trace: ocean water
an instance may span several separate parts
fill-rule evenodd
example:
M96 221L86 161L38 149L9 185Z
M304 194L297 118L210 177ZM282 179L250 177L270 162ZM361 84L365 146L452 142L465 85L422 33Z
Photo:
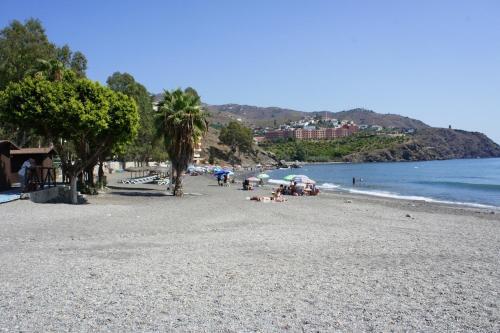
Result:
M344 191L378 196L450 203L474 206L489 206L500 207L500 158L492 159L472 159L416 162L372 163L349 164L345 163L306 165L299 169L282 169L270 171L271 179L280 179L289 174L304 174L315 180L322 190ZM351 184L354 176L356 180L356 185Z

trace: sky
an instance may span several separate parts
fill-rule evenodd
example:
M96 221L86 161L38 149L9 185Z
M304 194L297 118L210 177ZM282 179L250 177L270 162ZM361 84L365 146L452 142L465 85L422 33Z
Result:
M338 111L361 107L381 113L395 113L421 120L432 126L457 128L483 132L500 144L500 0L416 0L412 1L360 0L251 0L243 1L227 0L129 1L125 0L45 1L0 0L0 26L5 26L14 19L23 21L32 16L41 20L51 41L59 45L68 44L72 50L82 51L88 59L88 78L104 83L114 71L130 73L151 92L157 93L167 89L192 86L199 92L204 102L211 104L235 103L262 106L276 106L305 111L331 110Z

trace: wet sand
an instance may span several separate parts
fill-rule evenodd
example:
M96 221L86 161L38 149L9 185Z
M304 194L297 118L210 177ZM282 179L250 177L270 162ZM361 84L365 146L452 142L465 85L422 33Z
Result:
M500 332L500 213L487 210L341 194L322 194L318 197L289 197L285 203L263 203L246 200L251 195L268 194L268 190L242 191L235 186L220 188L213 179L199 176L186 178L187 197L180 199L169 196L156 185L127 185L112 184L114 188L106 194L90 198L89 204L77 206L62 204L36 204L23 200L0 205L0 331L177 331L210 332L289 331L293 332L368 331L465 331Z

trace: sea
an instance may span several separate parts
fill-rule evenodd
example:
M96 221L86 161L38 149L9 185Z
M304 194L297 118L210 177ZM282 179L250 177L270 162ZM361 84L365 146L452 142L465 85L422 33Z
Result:
M384 197L435 202L489 208L500 208L500 158L491 158L489 159L464 159L437 161L407 162L359 163L306 164L302 168L294 169L279 169L268 172L270 179L281 179L290 174L303 174L316 181L317 185L324 191L339 191Z

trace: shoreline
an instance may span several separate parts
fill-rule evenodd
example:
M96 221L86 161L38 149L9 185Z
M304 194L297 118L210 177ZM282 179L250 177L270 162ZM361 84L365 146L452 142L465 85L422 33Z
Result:
M370 198L377 198L392 201L397 201L423 203L433 205L441 205L449 207L479 209L493 211L500 213L500 206L494 206L485 204L469 202L458 202L435 199L434 198L419 196L408 196L396 194L392 194L387 195L380 193L357 190L355 188L351 189L339 188L325 188L319 185L320 195L325 194L345 195L348 196ZM274 188L280 185L265 183L264 187ZM352 192L351 190L354 190L358 192Z
M304 164L303 170L299 169L275 170L268 172L271 179L281 180L287 174L305 174L318 182L315 185L324 191L335 191L401 200L420 201L486 209L500 210L500 186L498 177L494 171L500 159L495 158L483 164L476 159L457 159L453 161L464 161L459 163L448 160L420 161L402 165L397 162L380 162L355 164L349 163L320 163ZM447 170L455 165L464 167L465 172L460 172L455 175L448 175ZM356 175L356 186L351 186L350 179ZM487 166L483 173L478 169L483 165Z
M327 190L320 188L321 191L318 197L325 196L331 196L340 199L351 199L364 200L391 205L397 204L404 205L410 205L424 207L428 205L429 209L433 208L454 209L460 212L467 211L482 212L480 213L490 214L494 211L494 214L500 214L500 207L484 205L481 204L467 203L440 201L429 198L429 200L419 199L413 199L402 197L394 197L363 193L354 193L346 190L328 189ZM265 184L258 189L265 189L270 191L280 185L269 184ZM287 195L285 198L292 197Z
M355 196L370 197L385 199L390 200L424 203L442 205L454 207L464 207L474 209L478 209L491 210L500 212L500 206L495 206L478 203L468 202L458 202L435 199L430 197L407 196L403 195L393 194L378 194L374 192L364 191L352 192L348 189L326 189L319 187L322 189L322 193L343 193Z
M326 195L334 195L334 196L364 199L379 199L383 201L393 202L397 203L398 202L423 205L435 206L449 208L455 208L461 211L464 209L471 210L480 210L489 214L492 212L495 214L500 214L500 206L495 206L477 203L461 202L456 202L423 197L396 195L393 196L359 191L360 192L350 192L351 189L335 188L326 189L320 186L319 185L320 192L319 196ZM236 184L241 185L242 180L250 176L260 173L253 171L241 174L235 173ZM255 188L261 190L265 189L270 192L280 185L275 184L271 184L266 181L263 186L258 186ZM210 174L206 176L210 179ZM285 198L292 197L287 195Z

